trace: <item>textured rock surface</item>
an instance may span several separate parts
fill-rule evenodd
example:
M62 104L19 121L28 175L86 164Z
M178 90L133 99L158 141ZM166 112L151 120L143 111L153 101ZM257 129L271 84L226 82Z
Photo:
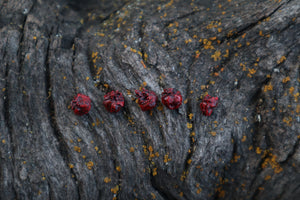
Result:
M299 104L300 4L298 0L271 0L161 1L156 0L124 1L2 0L0 7L0 199L202 199L295 199L300 196L300 159L299 136L300 108ZM166 88L176 88L181 92L184 102L178 110L169 110L160 105L150 112L142 112L135 100L134 90L143 87L159 94ZM112 90L120 90L125 96L125 108L115 114L108 113L102 103L104 94ZM92 109L87 116L76 116L70 108L70 102L77 93L89 95L92 101ZM219 104L210 117L203 116L199 107L201 100L207 93L220 98Z

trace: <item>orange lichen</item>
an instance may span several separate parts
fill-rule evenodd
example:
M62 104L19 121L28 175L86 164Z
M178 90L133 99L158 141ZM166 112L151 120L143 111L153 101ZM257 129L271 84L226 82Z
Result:
M77 146L74 146L74 150L79 153L81 152L81 148Z
M156 199L156 195L153 193L151 193L152 199Z
M241 140L243 142L245 142L247 138L245 135L244 135Z
M111 192L115 194L117 194L119 190L119 185L117 185L113 188L111 188Z
M193 125L191 123L187 123L187 128L190 129L191 129Z
M277 158L277 156L272 154L273 153L268 153L269 157L267 157L264 161L261 166L262 168L266 168L269 164L270 165L272 169L273 169L275 173L279 173L283 171L283 169L276 160Z
M263 91L265 92L274 90L273 89L273 87L270 82L269 84L264 86Z
M283 55L277 62L277 64L279 64L285 61L286 59L285 55L284 57Z
M272 178L270 177L272 176L268 175L264 178L264 180L268 180Z
M285 117L283 118L283 122L284 122L289 126L291 126L291 122L293 121L292 117L288 116L290 117Z
M134 147L130 147L130 150L129 150L131 153L135 151Z
M292 95L294 91L294 87L290 87L289 89L289 93Z
M169 159L169 154L165 154L164 157L164 163L166 163L172 160L171 159L170 157Z
M212 132L208 132L213 136L216 136L216 132L214 131L210 131Z
M111 178L107 177L105 177L104 180L105 183L107 183L111 182Z
M95 164L91 161L90 161L86 163L87 168L90 170L91 170L94 165Z
M288 83L286 82L290 81L290 77L285 77L284 79L283 77L282 83Z
M218 50L216 51L215 52L212 56L211 54L211 58L215 59L213 60L216 61L217 61L221 59L220 56L221 56L221 52Z
M152 176L156 176L157 174L157 168L153 168L152 175Z
M261 154L262 152L262 150L258 147L256 147L256 152L257 154Z

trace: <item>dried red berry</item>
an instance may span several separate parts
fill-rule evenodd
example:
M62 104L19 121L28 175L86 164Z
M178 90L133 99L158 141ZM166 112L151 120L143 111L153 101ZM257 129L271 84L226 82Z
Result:
M210 95L206 95L203 100L200 104L200 106L202 113L206 116L210 116L212 114L213 110L217 105L218 103L218 99L219 101L218 97L211 97Z
M110 112L115 113L121 110L122 106L123 108L125 103L123 94L117 90L118 91L112 91L108 93L104 96L104 100L103 103L106 109Z
M87 114L91 108L91 100L88 96L81 94L77 94L77 96L73 99L71 103L71 107L75 114L81 116Z
M152 91L147 90L143 88L142 91L138 90L135 90L136 95L138 99L138 103L142 111L147 111L153 109L156 105L156 103L158 99L157 95Z
M182 97L180 92L172 88L167 88L169 89L164 89L164 91L161 98L163 104L168 108L172 110L174 109L178 109L181 106L182 102Z

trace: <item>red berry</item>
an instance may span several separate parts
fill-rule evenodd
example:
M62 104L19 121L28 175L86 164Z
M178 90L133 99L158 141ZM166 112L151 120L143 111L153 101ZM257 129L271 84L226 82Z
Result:
M206 95L203 100L200 104L200 106L202 113L206 116L210 116L212 114L213 108L215 108L217 106L218 102L218 97L211 97L210 95Z
M178 109L181 106L182 102L182 97L180 92L172 88L167 88L169 89L164 89L164 92L162 93L162 97L161 99L163 104L168 108L172 110L174 109Z
M115 113L119 111L120 111L121 108L125 106L124 105L125 103L123 94L117 90L118 91L112 91L108 93L104 96L104 100L103 103L106 109L110 112Z
M86 114L90 111L91 107L91 100L88 96L81 94L77 94L76 98L75 96L71 103L71 107L75 114L81 116Z
M147 90L143 88L142 91L138 90L135 90L136 95L138 99L138 103L142 111L147 111L153 109L156 105L156 101L157 103L158 98L154 92L152 91Z

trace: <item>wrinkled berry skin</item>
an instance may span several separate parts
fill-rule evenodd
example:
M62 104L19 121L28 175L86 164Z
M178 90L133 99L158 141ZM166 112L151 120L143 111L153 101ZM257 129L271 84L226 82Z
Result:
M180 92L172 88L167 88L169 89L164 89L164 91L161 98L163 104L168 108L172 110L177 109L181 106L182 102L182 97Z
M157 95L152 91L147 90L143 88L142 91L138 90L135 90L136 95L138 99L138 103L142 111L148 111L152 109L156 106L156 103L158 99Z
M104 96L104 100L103 103L108 112L114 113L119 112L124 105L125 103L123 94L117 90L116 91L112 91L108 93Z
M212 114L213 110L217 105L218 103L218 99L219 101L218 97L211 97L210 95L206 95L203 100L200 104L200 106L202 113L206 116L210 116Z
M86 114L90 111L91 107L91 100L88 96L81 94L77 94L77 95L71 102L71 107L75 114L81 116Z

